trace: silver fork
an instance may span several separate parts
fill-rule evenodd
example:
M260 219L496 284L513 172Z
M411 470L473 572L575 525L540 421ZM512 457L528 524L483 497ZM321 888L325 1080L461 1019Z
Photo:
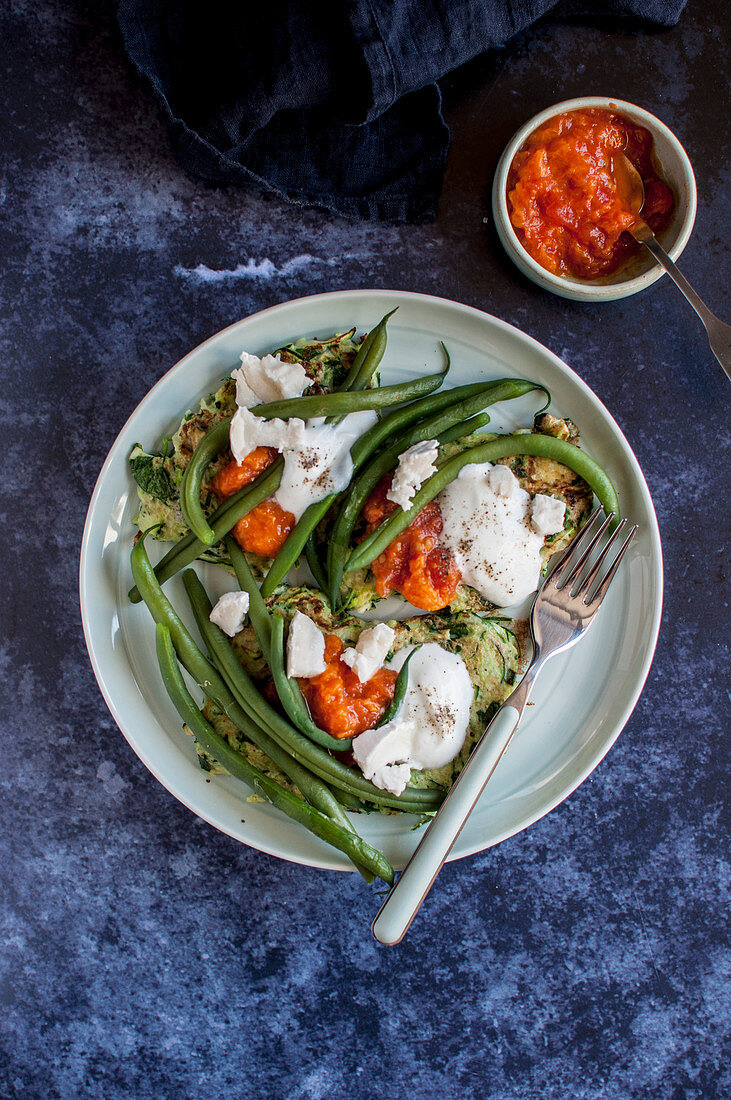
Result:
M572 647L590 626L638 526L631 528L610 565L606 566L608 556L626 526L626 520L621 520L584 576L590 557L615 519L613 512L601 522L601 509L595 511L538 590L531 612L530 625L534 648L532 661L520 683L498 711L486 729L404 870L391 890L372 924L374 938L384 944L396 944L402 939L430 889L470 814L510 742L519 722L537 676L549 658Z

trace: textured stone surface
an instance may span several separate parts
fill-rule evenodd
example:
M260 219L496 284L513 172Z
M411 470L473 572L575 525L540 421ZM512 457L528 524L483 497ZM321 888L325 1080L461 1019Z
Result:
M660 284L639 298L595 308L563 302L522 281L483 226L491 170L506 139L534 111L569 95L608 92L640 103L662 116L686 145L698 175L700 214L681 266L714 308L727 311L728 258L722 226L728 200L726 109L719 89L728 70L716 24L724 6L694 0L676 29L658 34L568 23L544 25L453 79L448 97L454 142L438 221L418 228L354 224L187 177L174 162L149 95L123 58L111 3L17 2L3 9L5 163L2 174L0 367L5 457L2 485L2 821L0 1095L11 1098L344 1097L679 1098L727 1096L728 953L723 921L728 879L723 815L725 590L721 501L728 486L721 459L728 388L691 313L671 286ZM76 589L78 551L86 505L101 463L118 429L154 381L189 348L239 316L304 293L361 286L396 287L442 294L486 309L522 327L568 360L614 412L640 459L657 506L666 554L667 596L659 649L645 692L624 734L593 776L560 809L498 849L447 867L405 944L377 950L367 930L378 900L355 876L307 870L250 851L198 821L147 773L114 725L94 682L81 635Z

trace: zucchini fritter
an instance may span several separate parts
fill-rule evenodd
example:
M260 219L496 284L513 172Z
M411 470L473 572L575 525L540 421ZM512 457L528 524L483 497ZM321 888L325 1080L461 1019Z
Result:
M563 531L547 538L542 554L545 566L552 556L566 547L590 513L593 499L593 492L585 481L565 466L547 458L528 456L518 456L498 461L510 468L523 488L532 495L542 492L559 498L567 504ZM341 588L342 599L349 610L361 614L376 607L381 600L376 591L374 575L369 568L345 574ZM535 417L534 431L564 439L578 446L579 434L577 427L570 419L558 419L547 412ZM469 611L486 612L493 609L493 605L470 586L460 584L449 610L453 612ZM443 450L446 457L456 453L465 445L484 443L494 437L487 433L481 433L458 444L451 444ZM326 539L326 530L320 536Z
M162 522L153 538L166 542L177 542L188 533L180 506L179 494L183 473L198 443L209 430L235 411L235 382L229 377L215 393L209 394L201 400L198 411L186 413L176 432L162 441L158 453L146 453L138 443L130 454L131 470L137 484L139 510L134 522L141 531ZM274 352L285 361L301 363L312 383L304 393L311 395L332 391L341 383L351 366L359 346L352 331L321 341L303 338ZM202 486L201 500L206 514L214 510L218 502L210 489L210 482L217 472L231 461L231 454L227 450L210 466ZM201 554L203 560L221 564L229 564L224 544L220 543ZM264 576L270 561L247 554L253 570L258 577ZM378 385L377 374L371 384Z
M449 786L461 769L471 749L500 703L510 694L522 668L522 640L526 624L498 616L479 615L473 612L448 610L389 622L396 635L392 653L408 645L433 641L463 658L473 684L474 696L467 738L463 750L454 761L440 769L413 773L411 782L418 786ZM353 616L334 617L325 598L318 590L303 585L284 590L267 601L269 608L282 612L288 621L297 610L307 615L326 633L336 634L346 645L354 645L363 629L373 624ZM268 678L268 670L252 629L249 625L233 639L233 645L242 664L253 678L264 685Z

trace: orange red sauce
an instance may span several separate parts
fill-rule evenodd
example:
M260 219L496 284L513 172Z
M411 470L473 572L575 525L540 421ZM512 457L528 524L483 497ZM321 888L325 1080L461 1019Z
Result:
M640 172L646 189L642 217L657 234L670 224L674 202L671 190L657 175L652 159L653 138L648 130L610 110L590 108L561 114L546 121L530 135L514 158L508 175L508 208L511 222L525 250L545 269L554 274L589 279L609 275L641 247L626 231L635 220L618 192L612 173L612 157L622 151Z
M232 533L242 549L266 558L274 558L284 544L295 524L295 516L281 508L274 500L268 499L258 505L234 526ZM212 489L221 499L226 499L251 482L274 462L278 454L275 448L258 447L243 459L242 463L231 462L216 475L212 482Z
M427 611L434 611L446 607L452 602L461 579L461 574L450 551L440 545L438 539L443 527L441 510L436 502L432 501L419 513L408 527L371 564L377 594L383 598L395 591L401 593L412 605ZM396 510L397 505L385 497L391 486L392 475L387 475L379 483L369 497L363 510L367 525L365 535L370 534L388 516Z
M397 672L383 668L379 669L370 680L362 684L357 675L341 658L344 643L335 635L325 635L325 658L327 665L325 671L314 677L298 680L309 707L313 719L318 726L336 738L349 738L374 727L384 712L394 695Z

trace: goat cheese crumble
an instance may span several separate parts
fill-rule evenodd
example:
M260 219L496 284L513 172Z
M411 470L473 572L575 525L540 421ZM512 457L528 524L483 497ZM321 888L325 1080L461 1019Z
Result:
M534 532L543 537L558 533L563 529L565 514L565 505L563 501L545 494L537 494L532 498L531 507L531 526Z
M240 357L242 366L232 371L231 376L236 384L236 401L239 406L248 407L277 400L301 396L309 383L308 376L301 364L284 362L279 356L265 355L262 359L243 350Z
M249 608L249 598L248 593L241 591L232 591L223 594L212 609L208 619L226 633L229 637L233 637L243 629L245 618Z
M342 659L356 674L361 683L368 682L381 666L393 644L395 633L393 629L384 623L380 623L375 626L364 630L360 635L354 648L346 648L342 654Z
M387 499L397 504L405 511L409 509L414 496L426 479L436 472L436 462L439 446L438 441L434 439L414 444L400 455L397 467L389 490L386 495Z
M324 672L326 667L325 654L325 638L322 632L308 616L296 610L289 626L286 649L288 677L310 678Z

